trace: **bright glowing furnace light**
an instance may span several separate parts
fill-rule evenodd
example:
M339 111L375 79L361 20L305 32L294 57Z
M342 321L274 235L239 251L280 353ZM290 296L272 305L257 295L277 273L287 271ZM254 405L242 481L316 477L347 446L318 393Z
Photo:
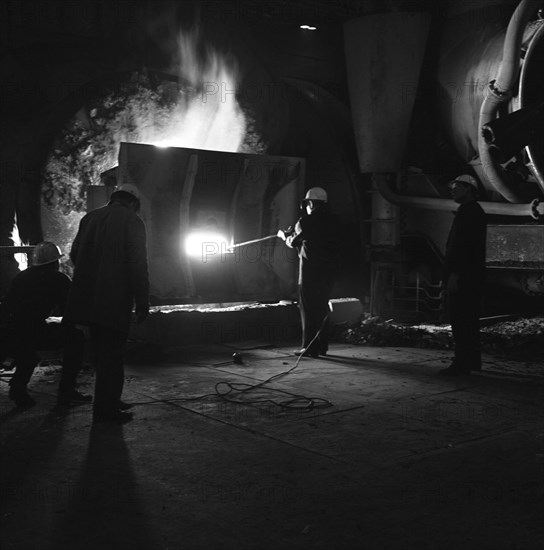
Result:
M189 234L185 241L185 250L186 254L192 257L198 257L208 259L214 256L219 256L230 252L229 248L231 244L224 235L217 232L207 231L200 231Z

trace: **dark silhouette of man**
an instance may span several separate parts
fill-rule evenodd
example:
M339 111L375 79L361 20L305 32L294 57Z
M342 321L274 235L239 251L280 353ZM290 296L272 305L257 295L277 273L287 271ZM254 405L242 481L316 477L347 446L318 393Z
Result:
M293 232L278 231L278 236L284 240L287 246L298 249L299 261L299 305L302 327L302 348L296 351L295 355L318 357L327 353L329 333L329 302L338 268L338 242L337 237L339 221L330 211L327 192L319 187L312 187L307 193L302 204L307 214L297 221Z
M481 370L481 350L479 321L485 273L486 231L487 226L486 215L477 201L478 187L476 179L469 175L462 175L451 182L450 189L453 199L459 206L450 230L446 247L444 280L446 297L446 304L452 328L452 332L455 344L455 354L453 362L449 367L439 372L444 375L459 375Z
M91 347L96 373L93 418L95 422L108 421L122 423L132 419L132 414L124 410L126 406L121 400L124 383L124 351L129 332L134 305L137 322L143 322L149 313L149 284L145 224L137 214L140 207L140 193L134 185L126 184L116 188L108 205L89 212L82 219L70 253L74 268L73 281L66 309L66 317L74 322L89 326Z

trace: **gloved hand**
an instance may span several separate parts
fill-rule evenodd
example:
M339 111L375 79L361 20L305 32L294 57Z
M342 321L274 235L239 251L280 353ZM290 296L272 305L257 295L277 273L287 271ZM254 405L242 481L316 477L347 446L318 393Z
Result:
M288 229L284 230L278 230L277 235L280 238L285 241L286 241L287 238L292 235L294 231L292 226L291 225Z
M137 304L135 310L136 322L138 323L142 323L147 317L149 313L149 304L145 303L147 304Z

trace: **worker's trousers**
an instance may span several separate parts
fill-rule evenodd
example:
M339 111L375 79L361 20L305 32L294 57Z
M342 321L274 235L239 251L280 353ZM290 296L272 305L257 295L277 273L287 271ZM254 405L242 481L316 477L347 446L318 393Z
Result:
M95 392L93 406L93 414L104 415L114 414L118 411L124 384L124 369L123 358L128 334L106 327L94 325L90 327L90 336L92 359L95 370Z
M300 304L299 304L302 328L302 347L307 349L311 352L315 352L323 354L327 352L328 348L329 328L329 300L331 293L333 284L332 277L324 275L320 278L309 278L303 281L299 288Z
M473 288L469 288L458 292L448 293L448 308L449 318L452 328L452 333L455 345L455 364L458 369L467 371L472 370L479 370L481 367L481 351L480 328L479 319L481 311L481 293L479 289Z
M21 389L26 387L30 380L34 371L40 360L39 351L44 350L63 350L61 379L59 385L59 392L64 392L75 388L77 377L82 365L85 340L84 333L71 324L57 323L46 323L42 321L18 321L10 327L9 332L12 338L9 352L13 355L15 362L15 371L10 381L10 386L15 389Z

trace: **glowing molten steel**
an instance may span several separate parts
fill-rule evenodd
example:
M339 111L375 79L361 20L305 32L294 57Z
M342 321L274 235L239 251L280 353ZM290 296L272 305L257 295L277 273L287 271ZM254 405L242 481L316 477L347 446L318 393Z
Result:
M225 236L215 232L206 231L192 232L185 240L185 251L187 255L196 258L200 258L205 261L213 256L221 256L229 252L231 245L227 240Z

